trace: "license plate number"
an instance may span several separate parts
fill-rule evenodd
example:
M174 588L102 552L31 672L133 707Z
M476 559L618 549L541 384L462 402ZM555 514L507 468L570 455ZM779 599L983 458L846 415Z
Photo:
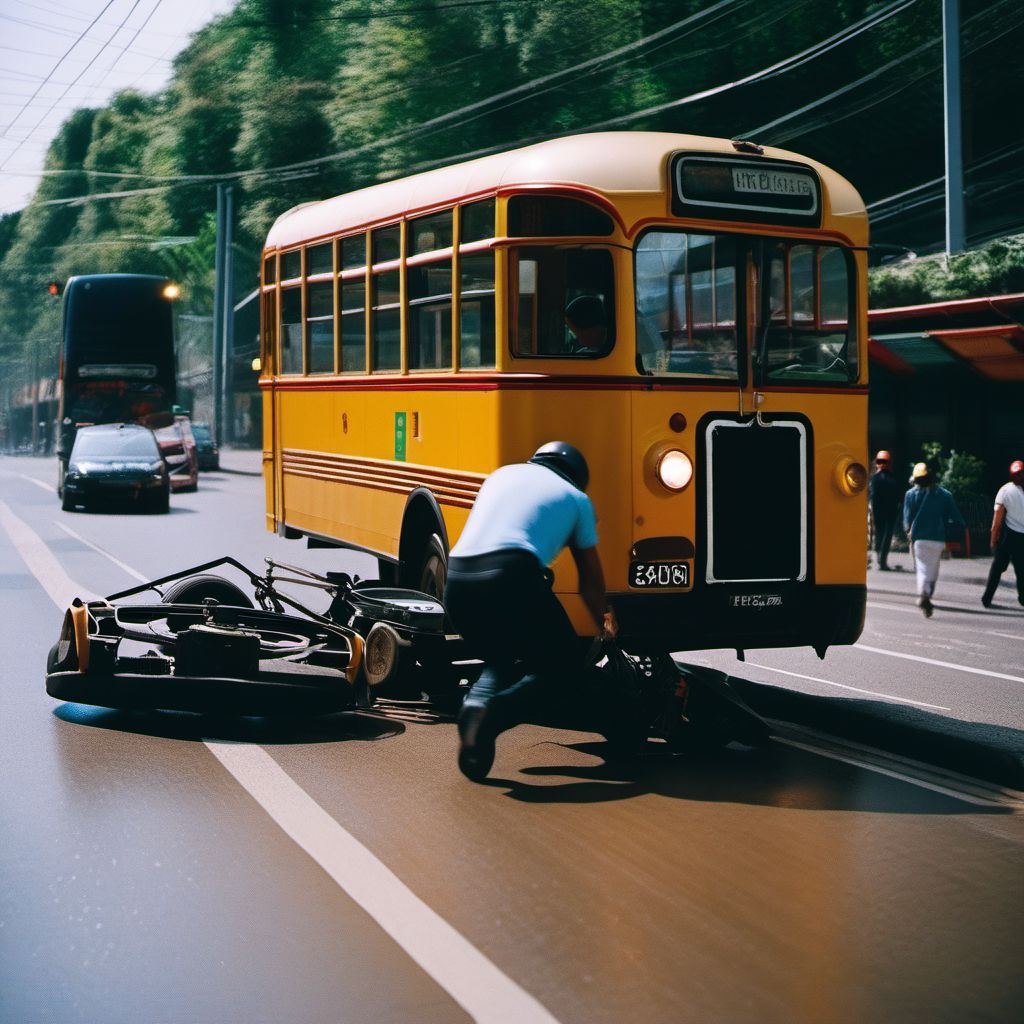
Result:
M689 562L660 562L654 563L632 562L630 568L630 586L634 588L650 589L655 588L677 588L689 586Z
M783 603L782 594L745 594L743 595L732 595L730 599L731 606L735 608L744 608L761 609L775 607L782 607Z

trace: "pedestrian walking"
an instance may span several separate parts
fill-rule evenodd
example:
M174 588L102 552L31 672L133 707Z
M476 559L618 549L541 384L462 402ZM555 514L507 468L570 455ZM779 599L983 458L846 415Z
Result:
M1003 572L1012 563L1016 578L1018 601L1024 607L1024 461L1016 460L1009 467L1009 480L996 494L991 532L991 543L993 558L986 586L981 601L986 608L990 607Z
M579 591L600 636L613 639L619 626L607 600L593 505L585 492L590 474L583 453L566 442L551 442L540 447L527 463L502 466L485 480L449 561L444 598L448 614L473 654L484 662L484 669L467 696L459 716L459 769L474 782L486 777L495 755L495 738L504 731L525 722L573 727L604 733L616 746L643 739L641 711L613 703L599 671L586 669L586 642L580 639L552 589L547 567L566 546L571 550L579 575Z
M936 483L930 467L922 461L914 466L911 478L911 486L904 496L903 511L904 526L909 539L916 566L918 604L926 618L933 615L932 598L938 578L941 556L950 534L962 535L965 523L950 492Z
M903 489L899 483L892 468L892 456L888 450L879 450L875 457L876 468L869 480L869 503L874 531L874 548L879 570L890 571L888 560L890 549L900 512Z

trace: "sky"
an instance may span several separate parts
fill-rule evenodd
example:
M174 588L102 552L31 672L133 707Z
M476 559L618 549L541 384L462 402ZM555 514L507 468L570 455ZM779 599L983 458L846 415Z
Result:
M173 57L187 45L191 34L219 14L231 9L237 0L0 0L0 214L24 208L38 184L48 145L65 119L77 108L104 106L114 93L129 87L147 93L159 92L170 81Z

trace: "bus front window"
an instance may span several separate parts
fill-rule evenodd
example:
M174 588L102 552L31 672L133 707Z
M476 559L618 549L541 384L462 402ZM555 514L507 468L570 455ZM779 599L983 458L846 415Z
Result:
M780 241L764 242L758 279L768 282L767 294L760 296L756 306L758 321L754 359L760 383L786 383L849 382L858 379L857 338L850 317L852 275L847 253L837 246Z
M611 255L607 250L571 247L537 247L518 250L517 305L515 355L591 359L607 355L614 345L614 277Z
M636 249L637 353L642 371L649 374L675 374L693 377L737 380L738 344L736 320L737 240L731 236L696 235L677 231L651 231L642 237Z

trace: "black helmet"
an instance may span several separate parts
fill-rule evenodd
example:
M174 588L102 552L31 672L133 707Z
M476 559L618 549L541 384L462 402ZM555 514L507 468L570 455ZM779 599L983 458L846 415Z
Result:
M545 466L561 476L574 486L585 492L589 481L589 470L585 457L577 448L567 442L553 441L542 445L529 460L530 463Z

